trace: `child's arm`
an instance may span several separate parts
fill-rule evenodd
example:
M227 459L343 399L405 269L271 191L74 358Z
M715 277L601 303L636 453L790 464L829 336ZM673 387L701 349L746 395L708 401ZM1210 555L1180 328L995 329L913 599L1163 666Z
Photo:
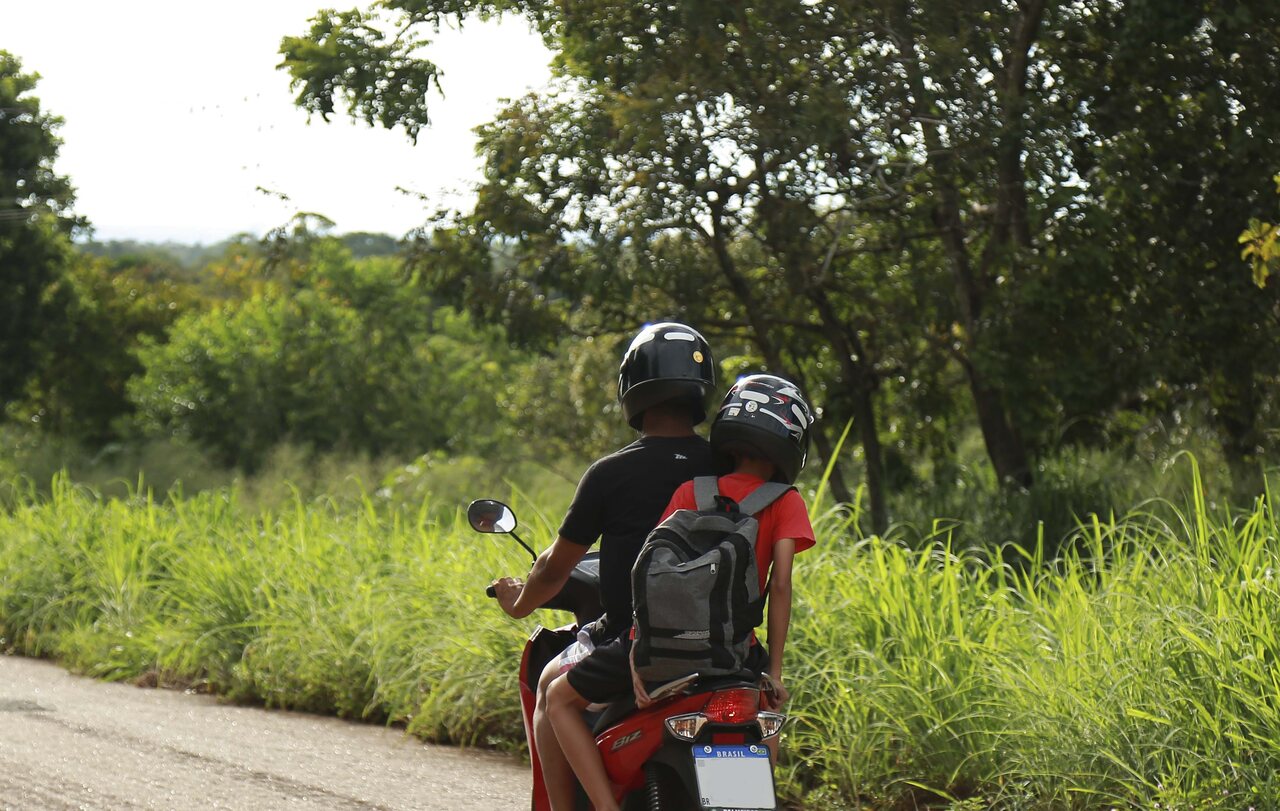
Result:
M771 708L781 707L789 697L782 680L783 659L792 606L792 567L795 551L795 539L788 538L776 541L773 547L773 556L768 587L767 641L770 660L768 674L774 682L776 691Z

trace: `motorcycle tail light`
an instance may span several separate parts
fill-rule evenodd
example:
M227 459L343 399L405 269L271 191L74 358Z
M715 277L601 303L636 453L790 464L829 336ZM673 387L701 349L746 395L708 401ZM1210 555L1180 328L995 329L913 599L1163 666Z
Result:
M759 705L759 694L758 690L739 689L741 690L728 690L714 693L702 711L709 721L720 724L739 724L754 721Z
M776 735L780 732L787 719L786 715L766 711L762 711L758 713L757 719L760 729L762 739L767 739Z
M692 742L696 739L707 721L707 717L700 712L669 717L664 721L669 732L678 739Z

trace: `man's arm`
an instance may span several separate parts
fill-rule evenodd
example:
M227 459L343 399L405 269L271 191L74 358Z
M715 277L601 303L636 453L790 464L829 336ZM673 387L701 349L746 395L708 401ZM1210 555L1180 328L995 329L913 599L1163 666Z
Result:
M497 599L503 610L514 618L523 618L544 604L561 590L578 562L586 555L588 547L559 536L556 541L539 555L529 573L527 580L522 584L514 578L502 578L494 582Z

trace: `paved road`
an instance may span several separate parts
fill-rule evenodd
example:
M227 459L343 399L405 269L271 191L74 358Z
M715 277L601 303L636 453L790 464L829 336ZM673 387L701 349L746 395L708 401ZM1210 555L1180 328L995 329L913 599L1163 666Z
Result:
M516 759L491 753L425 745L396 730L301 714L222 705L212 697L98 682L74 676L47 662L0 656L0 811L106 809L334 809L341 811L378 811L382 809L527 809L529 785L528 769Z

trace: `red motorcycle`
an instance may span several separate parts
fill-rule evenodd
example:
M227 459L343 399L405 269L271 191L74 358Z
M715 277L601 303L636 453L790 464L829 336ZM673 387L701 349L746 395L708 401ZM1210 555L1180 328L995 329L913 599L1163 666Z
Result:
M653 704L638 710L633 695L624 695L588 718L618 802L629 811L753 811L777 808L771 762L766 741L779 733L787 716L760 709L761 690L753 679L729 677L700 678L695 674L650 691ZM553 629L538 627L525 645L519 671L523 718L533 766L532 811L550 811L531 725L538 681L546 664L576 639L577 628L601 616L598 553L588 553L573 571L563 589L543 607L573 613L576 624ZM536 559L536 554L514 531L518 523L512 510L502 502L486 499L473 502L468 509L468 520L478 532L510 534ZM579 790L578 810L585 811L591 808L584 791ZM486 594L496 596L492 585Z

